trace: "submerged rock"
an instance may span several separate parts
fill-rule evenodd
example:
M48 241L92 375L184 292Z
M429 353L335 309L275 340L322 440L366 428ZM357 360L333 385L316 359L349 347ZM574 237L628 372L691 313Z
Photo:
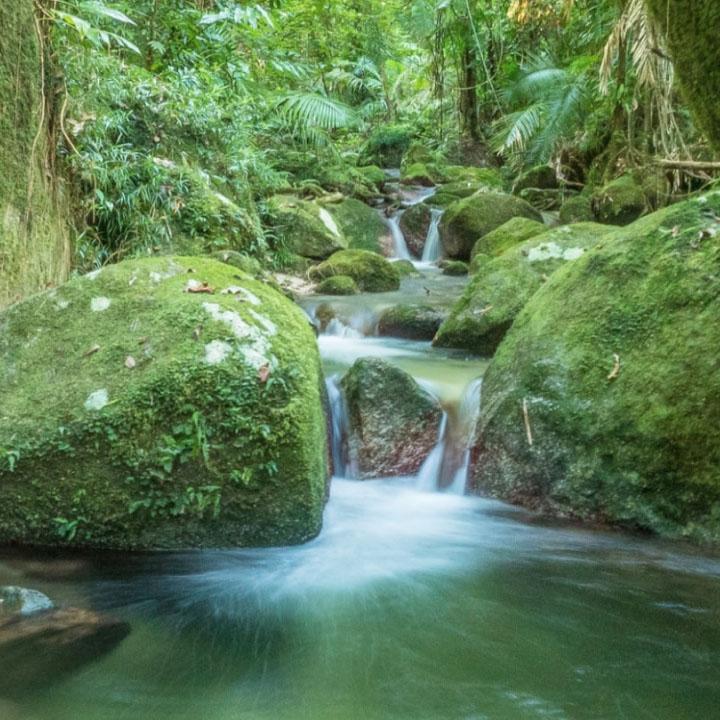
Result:
M485 492L551 513L634 526L670 536L685 536L700 540L720 542L720 362L717 351L720 346L720 281L720 193L714 192L655 213L607 236L600 245L556 274L530 300L501 345L484 379L479 442L474 476L476 486Z
M440 266L444 275L451 276L463 276L468 275L469 269L468 264L462 261L454 260L443 261Z
M422 340L429 341L433 339L448 312L428 305L397 305L383 311L378 321L378 335L414 340Z
M411 475L417 473L437 442L442 418L442 411L437 400L419 386L409 374L391 364L377 358L365 358L357 361L342 380L341 385L346 399L349 416L349 447L351 459L362 479Z
M446 255L452 259L469 260L474 246L478 240L514 217L523 217L542 223L542 216L526 202L514 196L500 193L480 192L451 204L447 209L440 223L441 239Z
M13 614L18 614L22 616L27 616L54 608L52 601L44 594L36 590L12 586L0 587L0 618Z
M625 175L609 183L594 193L592 200L592 207L596 218L599 222L622 226L633 222L641 216L648 208L648 202L643 187L630 175Z
M270 226L289 252L306 258L325 259L335 252L348 247L349 241L333 216L328 210L317 203L303 200L291 195L277 195L268 201L268 214Z
M325 424L321 401L320 366L314 335L305 315L279 292L232 267L209 259L160 257L119 263L13 306L0 315L0 382L2 403L0 437L0 543L131 548L166 548L285 544L306 541L320 530L326 485Z
M0 619L0 664L3 669L0 675L0 694L13 697L42 689L77 671L115 649L130 634L130 625L116 618L86 610L68 608L36 613L29 617L17 615Z
M524 305L549 277L554 272L565 263L576 260L597 243L612 228L594 223L582 223L551 230L535 237L495 258L477 255L475 259L475 273L461 298L454 306L449 317L440 328L433 344L438 346L465 349L484 356L492 355Z
M346 250L334 254L326 261L316 266L310 270L310 278L318 282L327 278L338 275L348 276L354 279L361 291L369 292L381 292L397 290L400 285L400 274L393 264L378 254L362 250Z

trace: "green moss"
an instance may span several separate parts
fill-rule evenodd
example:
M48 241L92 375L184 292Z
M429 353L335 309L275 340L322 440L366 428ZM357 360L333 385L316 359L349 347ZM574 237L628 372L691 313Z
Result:
M415 163L404 168L401 177L401 182L405 184L418 185L430 187L445 179L439 166L433 164Z
M341 384L347 404L350 430L349 447L351 457L361 477L366 479L416 474L437 441L442 412L438 402L418 385L409 374L391 364L377 358L364 358L357 361L344 377Z
M425 200L423 204L440 208L445 209L454 203L455 203L462 199L462 196L445 191L442 186L435 194Z
M626 225L636 220L648 209L648 203L643 188L631 175L624 175L596 191L592 200L592 206L595 216L599 222L616 225Z
M518 194L523 190L532 188L546 190L558 188L558 180L554 168L547 165L541 165L529 169L520 175L513 184L512 194Z
M362 250L344 250L334 254L326 261L312 268L309 274L314 281L320 281L333 276L340 275L349 276L354 279L360 289L365 292L385 292L399 289L400 283L400 274L393 264L378 254Z
M447 313L438 308L427 305L397 305L383 311L379 318L378 329L378 335L383 336L397 337L402 339L432 341Z
M358 294L360 291L354 279L351 277L343 275L335 275L320 282L316 289L317 293L323 295L345 296Z
M256 258L234 251L225 250L214 253L212 257L220 262L233 266L252 276L258 276L262 274L263 270L261 263Z
M441 268L444 275L453 276L463 276L468 274L469 270L468 264L462 261L456 261L451 260L441 263Z
M564 202L560 209L559 219L562 224L568 224L580 222L589 222L595 220L595 216L592 206L592 196L584 194L569 198Z
M416 276L420 276L421 274L410 260L395 260L392 264L398 272L401 278Z
M293 254L308 258L325 259L334 252L348 247L348 240L328 210L313 202L305 201L290 195L278 195L269 200L267 222L272 232L286 250Z
M447 208L440 225L440 232L443 246L446 253L450 258L468 261L476 241L514 217L522 217L541 222L543 217L528 204L519 198L501 193L481 192L452 204Z
M320 390L320 364L313 333L303 313L282 295L228 265L198 257L128 261L73 280L56 291L43 293L6 310L0 317L0 381L3 410L0 419L0 542L8 543L126 548L164 548L284 544L305 541L319 532L326 489L326 430ZM207 284L212 291L187 293L188 284Z
M720 310L718 223L720 193L713 193L659 211L611 234L595 249L558 272L528 303L499 349L484 381L476 482L484 491L552 513L635 526L666 535L720 542L720 445L716 440L720 419L720 324L716 321ZM534 441L529 446L523 415L524 403Z
M716 150L720 150L720 73L718 67L717 30L720 25L720 5L714 0L699 0L689 3L684 0L648 0L647 4L663 31L668 43L684 98L692 109L698 125L707 135Z
M336 221L337 225L347 240L349 248L365 250L382 254L384 238L388 235L388 229L378 212L366 204L354 198L347 198L338 203L328 204L324 206Z
M67 222L67 213L58 177L50 177L48 168L53 167L54 143L49 134L49 124L56 109L52 100L53 87L47 87L46 96L50 96L49 111L44 113L45 123L40 127L42 102L42 75L41 56L33 16L33 2L29 0L2 3L0 9L0 95L0 232L0 308L26 294L62 281L68 273L71 252ZM49 54L45 59L46 77L52 77Z
M513 247L533 237L545 232L547 228L543 223L523 217L517 217L510 220L481 238L475 243L471 255L473 262L469 271L475 272L479 266L474 262L477 255L498 256Z
M548 278L563 265L578 258L588 249L596 245L609 231L610 227L591 223L581 223L555 229L536 236L495 258L476 256L477 263L470 283L437 334L434 344L438 346L460 348L485 356L492 355L523 307Z
M412 140L413 132L410 128L404 125L386 125L375 129L367 140L362 152L362 157L367 163L389 168L400 168L403 156L410 146Z
M478 187L483 187L500 191L503 187L503 178L499 171L493 168L469 166L444 166L443 171L449 184L459 183L465 183L469 182L474 184Z
M372 185L379 190L381 189L387 180L387 177L384 171L376 165L370 165L366 166L358 167L358 172L363 176L367 183Z

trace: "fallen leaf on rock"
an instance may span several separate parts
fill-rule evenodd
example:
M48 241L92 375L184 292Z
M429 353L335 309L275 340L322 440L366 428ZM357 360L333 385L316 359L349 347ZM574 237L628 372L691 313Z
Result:
M612 381L618 378L620 374L621 368L620 356L618 354L614 354L614 366L611 372L608 377L608 381Z
M268 365L264 365L259 369L258 374L258 378L261 383L265 384L268 380L270 376L270 368Z
M125 367L130 370L136 368L137 364L136 360L132 356L128 356L125 360Z
M89 357L100 351L101 347L98 345L94 345L83 354L83 357Z
M194 280L190 280L187 285L185 291L189 293L198 294L214 294L215 290L206 282L201 282Z

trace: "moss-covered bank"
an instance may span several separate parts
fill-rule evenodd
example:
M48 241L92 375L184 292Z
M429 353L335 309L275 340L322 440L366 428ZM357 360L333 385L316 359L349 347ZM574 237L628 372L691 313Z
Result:
M607 236L598 247L556 273L528 303L499 349L485 378L475 478L477 489L552 513L641 527L665 535L720 542L720 361L719 357L720 269L720 193L714 193L659 211Z
M32 0L15 0L0 4L0 181L0 308L24 295L61 282L66 277L70 263L70 244L62 193L54 164L54 145L49 136L49 123L54 111L55 94L49 88L43 89L45 77L50 77L49 54L42 45L35 23Z
M313 333L303 313L277 291L234 268L211 260L194 257L126 261L29 299L6 310L0 318L0 542L123 548L164 548L284 544L305 541L319 532L326 489L326 431L320 391L320 364Z

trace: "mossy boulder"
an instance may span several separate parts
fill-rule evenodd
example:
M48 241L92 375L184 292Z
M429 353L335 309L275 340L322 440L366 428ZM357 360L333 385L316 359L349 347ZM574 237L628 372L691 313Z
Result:
M432 210L426 203L419 203L410 207L402 213L400 220L400 227L404 235L408 249L417 258L421 258L432 220Z
M397 305L383 311L380 316L378 324L378 335L414 340L429 341L433 339L443 321L447 315L447 311L427 305Z
M436 193L424 200L424 204L443 209L445 209L467 196L458 195L444 190L443 186L441 186Z
M720 58L720 50L717 39L717 30L720 25L720 5L714 0L699 0L689 3L684 0L647 0L647 5L654 15L667 40L683 96L693 111L697 124L707 135L716 150L720 151L720 76L718 69Z
M316 259L325 259L338 250L346 249L349 243L332 214L324 207L314 202L306 201L291 195L277 195L268 201L268 222L273 232L288 252L302 257Z
M358 294L360 291L357 284L353 278L345 275L336 275L327 278L318 284L316 290L317 294L326 295L345 296Z
M214 253L212 257L220 262L233 266L252 276L257 276L262 274L263 269L260 261L255 258L239 252L226 250Z
M378 254L362 250L345 250L336 253L324 262L312 268L309 273L312 280L319 282L327 278L338 275L348 276L354 279L360 289L365 292L385 292L399 289L400 283L400 274L393 264Z
M438 192L452 195L459 199L468 197L483 189L490 189L489 187L478 183L473 180L462 180L444 184L439 187ZM433 195L425 202L432 203Z
M358 171L363 177L367 183L373 185L376 189L381 190L388 178L383 170L376 165L359 166Z
M335 221L336 225L347 240L349 248L365 250L382 254L383 241L388 234L388 228L377 211L362 201L352 198L346 198L339 202L324 204L320 203L330 214Z
M592 200L592 206L594 214L598 222L622 226L633 222L641 216L648 209L648 202L642 186L630 175L625 175L609 183L594 193Z
M326 489L326 431L320 391L320 364L312 329L301 310L273 289L230 266L201 257L164 257L122 262L13 306L0 315L0 382L2 402L0 430L0 542L27 545L62 545L107 548L157 549L298 543L314 537L320 529Z
M394 260L391 262L398 272L401 278L417 276L421 274L415 266L412 261L404 259Z
M438 331L434 342L435 346L460 348L485 356L492 355L525 304L558 268L581 257L586 250L596 245L611 228L593 223L583 223L555 229L537 236L495 258L488 257L476 266L476 271L461 298L452 309L451 314Z
M514 217L522 217L542 223L542 216L526 202L514 196L500 193L482 191L452 204L447 209L440 223L441 240L446 254L450 258L468 261L475 243L481 238Z
M440 267L444 275L451 276L464 276L469 274L469 264L462 261L454 260L448 260L441 263Z
M443 171L448 184L461 183L468 182L472 183L477 187L483 187L498 190L503 189L503 179L501 174L497 169L486 167L464 166L444 166Z
M514 183L512 190L513 194L518 194L522 191L530 188L546 190L553 190L558 189L559 185L555 170L551 167L547 165L541 165L529 169L521 174Z
M595 214L592 207L592 196L588 194L583 194L566 199L561 206L559 214L559 220L561 224L568 224L580 222L591 222L595 220Z
M720 263L720 193L716 192L664 209L610 235L595 249L557 273L528 303L499 349L484 379L480 432L474 481L479 490L550 513L633 526L669 536L685 536L702 541L720 542L720 360L716 349L720 346L720 285L717 280Z
M359 477L365 479L411 475L416 474L437 442L443 413L437 400L419 386L409 374L388 362L375 358L364 358L357 361L343 378L341 384L347 405L349 420L349 455Z
M543 223L523 217L515 217L489 233L485 235L476 242L472 249L471 258L473 262L478 255L497 257L513 247L531 238L546 232L547 228ZM471 267L471 272L475 271L478 266L474 261Z
M406 125L392 124L378 127L371 134L363 148L362 155L363 160L369 164L374 164L384 168L400 168L403 157L411 145L414 131Z
M416 185L428 187L432 187L443 180L444 176L441 169L436 164L415 163L404 168L401 175L401 183L409 185Z

